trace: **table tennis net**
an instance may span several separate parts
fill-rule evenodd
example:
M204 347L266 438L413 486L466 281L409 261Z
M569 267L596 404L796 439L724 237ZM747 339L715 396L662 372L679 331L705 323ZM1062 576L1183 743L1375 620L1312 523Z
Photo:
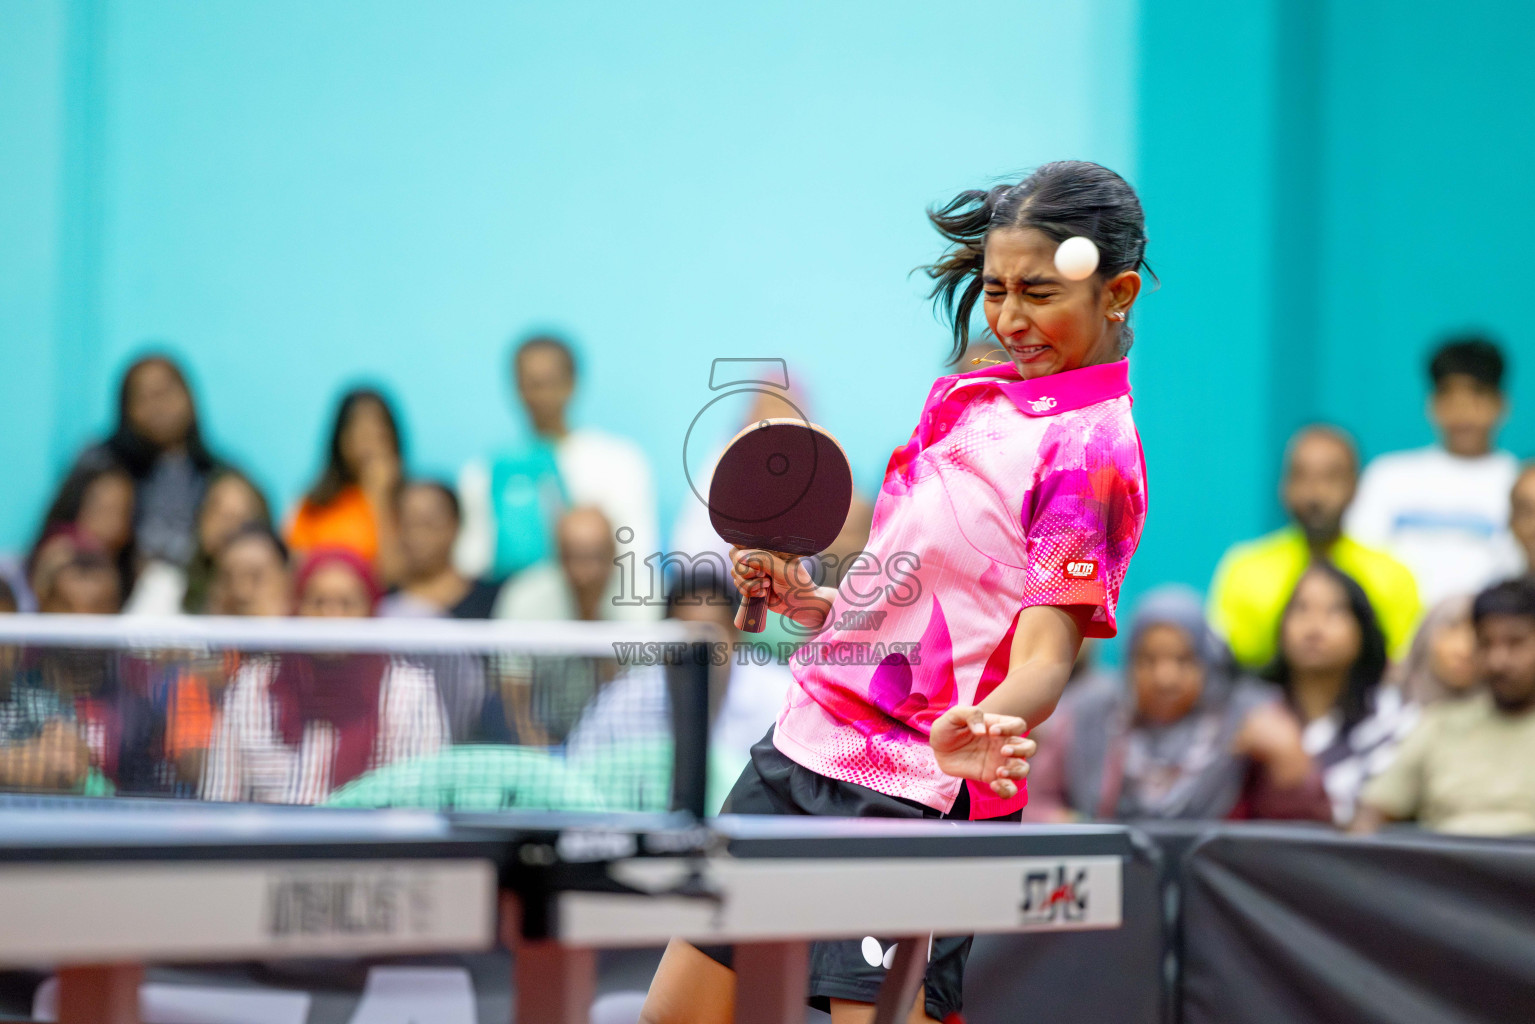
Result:
M654 812L680 808L702 813L708 768L709 638L703 628L668 622L649 626L364 620L359 621L186 619L156 621L58 616L0 616L0 791L343 806Z

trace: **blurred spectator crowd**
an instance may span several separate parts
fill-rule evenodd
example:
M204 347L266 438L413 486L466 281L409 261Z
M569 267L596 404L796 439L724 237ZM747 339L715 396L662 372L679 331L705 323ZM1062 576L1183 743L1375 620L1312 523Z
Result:
M1496 446L1506 409L1503 354L1489 339L1462 336L1444 343L1428 365L1434 446L1382 455L1365 466L1346 431L1318 423L1290 438L1279 488L1288 525L1227 551L1205 595L1178 586L1153 589L1131 610L1123 669L1100 668L1089 645L1054 716L1037 729L1026 815L1037 820L1256 818L1314 820L1366 832L1396 821L1461 833L1535 834L1535 468ZM608 621L705 620L736 640L724 548L691 505L663 549L650 470L637 444L567 420L579 376L574 350L559 337L537 336L517 346L509 367L530 428L527 441L465 465L455 482L411 476L398 419L382 391L358 388L340 399L321 471L299 504L280 519L252 479L205 445L194 396L176 362L160 354L135 361L121 380L116 430L81 454L58 488L31 549L0 581L0 610L52 613ZM667 732L667 687L660 673L599 660L465 655L182 655L0 647L0 788L92 792L128 791L300 803L320 803L393 769L430 764L484 781L490 748L612 751L620 742ZM777 714L788 666L734 659L716 669L716 776L727 784ZM860 499L819 574L828 583L868 539L871 506ZM636 600L664 550L712 558L702 571L671 573L666 600ZM477 759L449 768L454 750L477 743ZM767 394L742 423L778 413Z

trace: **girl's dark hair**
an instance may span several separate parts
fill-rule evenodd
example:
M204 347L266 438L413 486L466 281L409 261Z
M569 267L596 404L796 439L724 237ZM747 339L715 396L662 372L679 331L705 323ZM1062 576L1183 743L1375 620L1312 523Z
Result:
M113 434L101 446L138 481L147 477L161 453L151 442L136 433L130 424L128 412L130 388L133 378L144 369L152 365L160 365L170 372L188 396L191 414L186 443L187 454L199 472L206 473L216 466L217 461L204 444L200 432L195 398L182 370L171 356L161 353L150 353L134 361L123 374L119 387L117 424Z
M1345 734L1369 714L1371 697L1384 676L1388 663L1387 644L1371 602L1361 586L1350 576L1328 561L1318 561L1311 564L1303 576L1318 573L1337 583L1345 593L1350 612L1360 631L1360 651L1348 672L1348 678L1337 705L1343 719L1341 733ZM1280 639L1275 660L1266 674L1283 689L1288 699L1293 699L1293 670L1284 653L1282 638L1283 623L1294 601L1293 591L1280 622Z
M46 513L26 561L26 571L29 579L38 553L46 541L62 528L73 526L80 516L87 492L97 481L107 476L124 475L133 484L133 477L129 470L103 447L96 447L86 452L62 481ZM122 599L126 600L136 576L136 556L134 534L130 524L129 539L115 559Z
M214 561L217 553L204 548L201 536L201 522L205 506L216 485L225 479L239 480L255 495L258 508L257 518L247 525L256 524L271 533L272 519L269 502L262 491L248 475L232 466L222 465L208 480L194 518L194 534L196 538L196 549L187 567L187 585L182 604L183 611L192 614L206 613L210 586L215 572Z
M341 399L333 424L328 448L327 463L319 479L306 497L312 505L324 507L333 503L345 487L357 483L356 474L344 464L341 448L344 431L359 406L368 403L376 405L384 417L396 454L404 461L404 447L397 420L390 402L380 390L368 387L359 387L348 391Z
M1058 243L1072 236L1086 236L1096 244L1100 257L1096 275L1099 282L1126 270L1143 268L1155 278L1144 258L1147 241L1142 206L1132 187L1116 173L1094 162L1060 161L1043 165L1018 184L962 192L941 208L928 210L928 218L951 246L937 262L921 269L935 282L930 295L941 318L950 325L954 344L948 362L957 364L970 342L970 318L984 288L981 277L987 233L996 228L1035 228ZM1133 336L1127 322L1121 329L1121 352L1128 352Z

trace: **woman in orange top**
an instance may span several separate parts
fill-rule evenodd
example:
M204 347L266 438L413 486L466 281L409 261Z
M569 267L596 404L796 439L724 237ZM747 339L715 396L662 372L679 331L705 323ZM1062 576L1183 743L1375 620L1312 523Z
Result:
M350 551L371 564L386 583L398 578L400 564L395 507L402 476L403 448L395 416L386 398L377 390L361 388L348 392L341 401L331 435L326 467L300 506L289 529L288 544L299 558L314 550L331 547Z

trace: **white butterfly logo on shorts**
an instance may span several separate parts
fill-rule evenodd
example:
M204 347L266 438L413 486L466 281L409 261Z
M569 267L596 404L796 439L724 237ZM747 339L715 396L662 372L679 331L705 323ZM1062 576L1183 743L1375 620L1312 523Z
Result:
M862 939L861 948L862 955L870 967L882 967L888 971L892 966L899 943L892 943L888 949L884 949L880 941L872 936L867 936ZM926 959L930 961L932 954L932 936L929 934L926 955Z
M1043 413L1048 412L1056 407L1057 402L1053 397L1047 396L1031 401L1031 407L1032 411L1038 413Z

